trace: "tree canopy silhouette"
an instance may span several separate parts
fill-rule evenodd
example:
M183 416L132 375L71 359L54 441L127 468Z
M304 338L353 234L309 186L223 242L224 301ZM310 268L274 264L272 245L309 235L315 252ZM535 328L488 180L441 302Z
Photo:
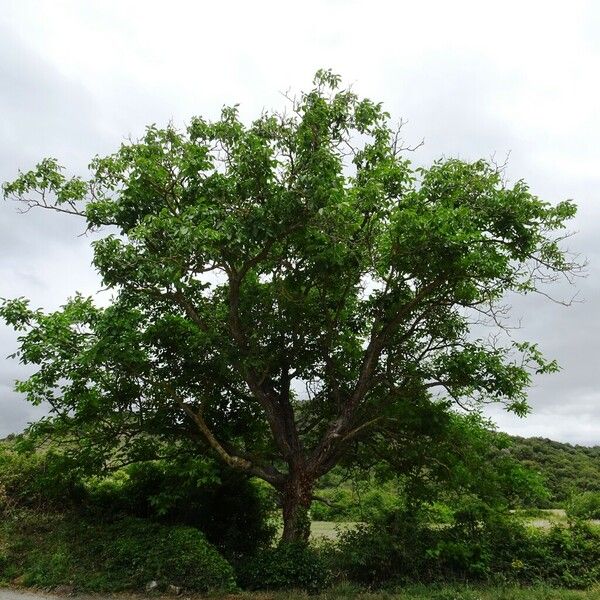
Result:
M343 460L351 460L357 447L377 440L398 456L409 439L406 422L421 422L416 435L436 437L429 426L457 405L499 402L520 415L527 412L526 391L532 373L557 370L533 344L476 335L483 320L501 328L506 293L544 292L546 284L578 267L560 245L576 207L568 201L552 205L535 197L522 180L507 186L498 168L486 161L441 160L426 168L414 168L383 105L359 97L329 71L318 71L311 90L289 99L286 113L264 113L249 125L242 122L235 107L224 108L218 121L193 118L186 129L148 127L143 139L123 144L115 154L92 160L89 177L66 177L57 161L48 158L3 187L5 196L22 202L25 210L37 206L85 218L88 229L102 232L93 244L95 268L113 295L108 307L95 306L92 299L76 296L54 313L33 310L25 299L5 300L0 315L21 333L19 359L38 368L16 387L34 403L47 402L52 410L43 427L79 438L88 452L107 447L134 460L150 446L184 438L193 440L200 452L211 452L231 467L266 480L281 493L285 540L307 539L306 515L317 479Z

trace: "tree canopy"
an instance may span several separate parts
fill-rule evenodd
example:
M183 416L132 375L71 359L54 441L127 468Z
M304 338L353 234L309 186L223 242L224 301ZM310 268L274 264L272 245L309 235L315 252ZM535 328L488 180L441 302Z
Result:
M520 415L527 413L526 391L532 373L552 372L558 365L544 359L536 345L479 335L481 322L502 328L505 294L543 291L554 278L572 273L577 266L561 246L566 223L576 212L570 200L553 205L538 199L522 180L508 186L498 168L486 161L440 160L428 168L415 168L383 105L359 97L329 71L318 71L312 89L289 100L285 113L264 113L249 125L241 121L236 106L224 108L218 121L193 118L186 129L149 127L142 139L123 144L113 155L93 159L88 177L67 177L55 159L46 159L4 186L4 195L25 204L84 217L88 229L102 232L93 244L95 268L113 295L109 306L98 308L90 298L75 296L55 313L32 309L26 299L5 300L0 315L21 333L18 356L38 370L16 386L32 403L48 402L52 414L40 427L84 440L83 450L100 458L107 447L132 460L167 440L192 439L200 452L211 452L230 466L268 481L282 494L285 540L305 537L303 516L311 501L314 482L343 459L350 460L362 444L379 444L398 458L412 435L435 437L435 422L454 406L498 402Z

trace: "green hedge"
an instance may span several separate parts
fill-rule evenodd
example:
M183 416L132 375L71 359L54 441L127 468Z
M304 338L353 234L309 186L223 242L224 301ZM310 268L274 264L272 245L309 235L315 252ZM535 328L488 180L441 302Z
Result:
M193 591L231 590L236 588L233 568L207 540L201 532L191 527L161 525L144 520L132 518L119 519L113 522L97 524L78 517L49 515L21 511L0 525L0 580L7 583L16 580L26 586L47 587L69 584L80 590L102 592L144 588L148 582L155 580L161 589L171 584Z
M332 555L333 570L341 577L360 584L379 586L397 583L470 581L507 582L526 584L542 583L570 588L587 588L600 582L600 530L581 522L568 527L557 526L547 531L528 528L506 515L486 515L484 519L473 514L460 517L449 526L431 526L407 518L364 526L343 533Z
M7 445L0 444L0 513L17 509L26 509L41 512L75 511L89 516L90 520L114 519L127 516L148 519L170 525L187 525L201 530L211 542L229 559L236 560L243 555L255 553L259 548L270 545L276 532L270 518L274 503L264 486L242 474L223 469L212 460L201 457L179 457L175 460L152 460L135 463L111 473L94 476L84 473L65 456L51 450L18 452Z
M314 592L321 590L331 582L331 574L325 552L317 548L301 544L283 543L279 545L263 550L245 561L239 569L239 580L242 587L252 590L302 589Z

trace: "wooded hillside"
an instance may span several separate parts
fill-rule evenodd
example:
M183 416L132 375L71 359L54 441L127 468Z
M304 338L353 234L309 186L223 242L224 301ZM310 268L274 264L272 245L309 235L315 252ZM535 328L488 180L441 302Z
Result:
M550 493L550 503L562 503L568 499L572 493L586 491L600 491L600 446L589 447L559 442L543 438L534 437L530 438L512 437L513 445L510 450L511 454L525 466L541 474Z

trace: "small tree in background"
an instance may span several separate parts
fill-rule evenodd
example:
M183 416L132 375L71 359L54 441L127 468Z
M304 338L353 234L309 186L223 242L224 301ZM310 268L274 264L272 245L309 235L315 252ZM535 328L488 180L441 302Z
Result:
M264 114L248 126L240 121L236 107L225 108L216 123L195 117L185 131L149 127L142 140L125 144L113 155L92 160L89 178L66 178L55 160L47 159L3 187L6 198L85 218L88 229L102 232L94 246L94 265L113 297L105 309L78 295L54 313L31 309L25 299L5 301L0 315L20 332L20 361L38 366L36 373L16 386L32 403L48 402L52 413L37 429L78 440L77 451L101 458L107 449L132 461L168 440L192 439L200 452L210 452L229 466L268 481L281 494L285 541L305 540L308 536L307 514L316 481L343 459L349 461L364 440L384 442L396 462L408 443L405 420L451 410L454 404L498 402L522 416L528 411L525 393L531 374L556 371L556 363L545 360L534 344L477 339L472 325L485 320L502 327L500 302L508 292L529 293L577 267L559 245L575 207L570 201L551 205L533 196L523 181L507 187L497 169L484 161L444 160L428 168L413 168L383 106L340 87L340 79L328 71L318 71L313 89L292 100L287 114Z

